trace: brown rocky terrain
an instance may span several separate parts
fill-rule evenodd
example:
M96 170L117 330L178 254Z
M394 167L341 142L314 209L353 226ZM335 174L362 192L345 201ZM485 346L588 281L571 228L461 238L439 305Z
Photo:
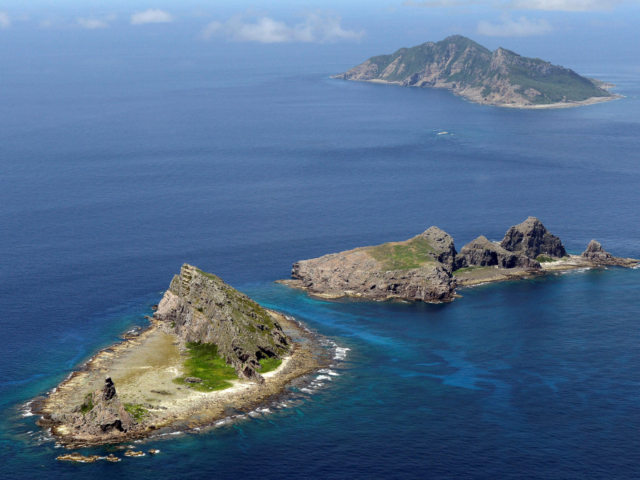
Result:
M481 236L464 246L456 257L456 269L465 268L475 266L481 267L490 266L497 266L504 269L518 268L531 269L540 269L541 267L537 261L521 253L509 251L497 244L489 241L486 237Z
M638 265L638 261L634 259L614 257L608 252L605 251L600 243L595 240L592 240L585 251L581 256L588 261L597 265L610 265L615 266L630 267L632 268Z
M456 253L452 237L436 227L432 227L422 234L404 242L393 242L374 247L366 247L336 254L327 255L316 259L296 262L293 267L292 275L295 280L282 282L305 289L316 295L326 297L356 296L374 299L383 299L396 298L434 302L451 301L456 284L451 272Z
M103 350L46 396L33 402L33 412L41 415L39 425L50 430L61 444L71 447L116 443L149 436L172 429L175 425L192 428L204 425L228 416L229 408L239 411L253 408L281 393L289 382L328 364L327 354L316 336L290 318L264 308L214 275L203 272L189 265L184 265L160 303L149 328L134 336L128 334L125 341ZM61 460L78 461L87 460L76 456L62 456ZM271 362L269 372L264 372L263 361ZM204 355L196 356L196 351L204 351Z
M420 235L403 242L392 242L376 246L358 248L309 260L297 261L292 268L292 279L278 281L289 286L305 290L313 295L325 298L339 298L345 296L360 297L378 300L391 299L417 300L427 302L450 302L457 296L455 292L457 287L481 283L507 280L543 274L548 271L596 267L600 265L613 265L631 267L638 265L638 260L617 258L604 251L598 243L593 240L582 256L568 255L560 239L549 232L537 218L530 217L523 222L510 228L500 243L492 242L482 235L466 245L457 254L452 236L436 227L432 227Z

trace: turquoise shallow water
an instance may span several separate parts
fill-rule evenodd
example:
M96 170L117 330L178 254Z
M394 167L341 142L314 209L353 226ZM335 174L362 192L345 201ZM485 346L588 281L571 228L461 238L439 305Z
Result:
M87 477L115 473L139 478L200 477L234 478L259 475L265 478L638 478L640 382L638 349L640 271L615 268L575 272L461 290L463 298L446 305L355 301L319 301L271 281L288 276L292 262L358 246L405 239L435 224L454 236L458 248L480 234L498 240L510 226L534 214L576 254L594 237L616 255L640 257L640 227L637 220L640 178L637 95L640 90L632 65L582 64L581 74L607 73L627 99L586 108L536 112L474 106L445 92L333 81L327 76L343 66L299 55L293 46L288 57L240 58L222 71L202 61L207 52L159 52L153 61L131 55L96 64L82 48L73 55L2 55L7 69L0 95L5 109L0 117L1 173L0 304L3 346L0 350L0 446L4 478ZM22 417L20 405L52 388L72 370L133 325L141 325L184 261L211 271L264 304L290 314L347 350L323 385L282 408L209 431L145 443L163 454L111 464L73 465L56 462L53 442L40 443L33 417ZM245 76L249 64L259 68L260 75Z

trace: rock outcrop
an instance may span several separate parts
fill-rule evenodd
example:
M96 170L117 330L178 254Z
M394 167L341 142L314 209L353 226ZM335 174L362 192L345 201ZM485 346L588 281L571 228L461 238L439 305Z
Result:
M454 244L453 238L447 233L435 226L432 226L420 235L419 236L425 239L432 248L433 250L432 256L434 260L454 269L456 255L457 253Z
M429 42L410 48L401 48L393 54L376 56L342 74L332 77L340 79L392 83L406 86L446 88L475 102L500 106L516 106L525 107L600 101L616 98L606 90L613 85L580 76L572 70L537 59L527 58L501 47L493 52L473 41L460 35L453 35L439 42Z
M264 382L259 372L261 368L259 360L265 358L281 358L290 351L291 343L279 324L258 304L245 295L223 282L219 277L202 271L190 265L184 264L179 274L175 276L153 316L154 319L164 322L166 328L186 342L211 343L217 345L219 354L225 359L228 364L233 365L240 378L260 382Z
M541 269L540 263L535 260L530 258L525 255L508 251L497 244L489 241L486 237L481 236L464 246L456 257L455 263L456 269L474 266L495 266L506 269L514 268Z
M82 407L91 409L84 414L82 429L88 434L93 435L97 435L125 433L133 429L137 424L135 419L125 408L118 397L115 386L111 378L107 377L103 388L93 393L90 402L88 397Z
M614 257L609 252L605 251L601 244L595 240L591 240L586 250L580 256L597 265L608 265L628 267L633 267L638 265L638 260L627 258Z
M511 227L506 234L500 245L505 250L522 254L530 258L535 259L540 255L549 256L555 258L561 258L567 255L566 251L560 239L549 232L544 226L541 221L534 217L530 217L521 224Z
M53 434L72 435L77 439L100 443L121 441L126 435L142 428L141 424L126 410L125 406L118 397L115 386L111 378L107 377L103 387L92 393L87 394L82 405L76 405L72 413L61 413L55 412L43 416L37 423L44 427L52 427Z
M329 297L354 296L375 299L384 299L397 298L428 302L447 302L453 299L456 282L452 275L456 252L452 237L436 227L432 227L423 233L405 242L395 242L328 255L315 259L296 262L293 266L292 277L297 280L283 282L296 287L302 288L314 294Z

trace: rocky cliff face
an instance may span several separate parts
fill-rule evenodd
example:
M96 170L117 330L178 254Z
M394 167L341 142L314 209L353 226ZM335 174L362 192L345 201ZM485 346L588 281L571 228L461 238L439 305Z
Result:
M446 88L479 103L498 105L516 104L525 106L584 101L590 98L611 96L603 83L580 76L571 70L536 59L527 58L500 47L493 52L465 37L454 35L438 43L430 42L411 48L403 48L390 55L382 55L371 58L362 64L334 77L339 79L388 82L406 86Z
M366 247L314 259L297 262L293 265L292 275L297 281L291 286L298 286L312 293L328 296L339 296L348 295L377 299L398 298L431 302L452 301L456 282L451 273L456 253L452 237L436 227L432 227L422 234L404 242L394 242L373 247Z
M212 343L218 345L218 353L226 359L227 363L233 365L239 377L262 382L259 360L263 358L280 358L288 353L292 344L278 323L258 304L245 295L226 284L217 276L203 272L195 267L185 264L181 270L180 275L176 275L154 314L155 319L163 321L166 327L186 342Z
M456 251L453 238L447 233L437 227L433 226L418 236L425 239L428 244L433 250L432 256L434 260L443 264L453 269L457 252Z
M456 257L456 269L474 266L496 266L507 269L512 268L541 269L540 263L522 254L511 252L490 241L483 236L481 236L464 246Z
M431 302L447 302L455 298L455 287L526 277L551 271L594 267L601 265L638 266L638 260L617 258L604 251L599 243L592 241L582 256L568 256L560 239L549 232L537 218L531 216L521 224L511 227L499 245L481 236L466 245L457 254L452 236L436 227L432 227L416 237L403 242L392 242L375 246L365 247L294 263L292 271L293 280L278 281L295 288L301 288L315 295L331 298L343 296L354 296L381 300L393 298ZM473 267L497 267L493 268L477 268Z
M533 217L529 217L525 222L510 228L506 234L500 245L504 249L511 252L517 252L530 258L534 259L540 255L544 255L556 258L561 258L567 255L564 246L559 238L551 234L537 218Z

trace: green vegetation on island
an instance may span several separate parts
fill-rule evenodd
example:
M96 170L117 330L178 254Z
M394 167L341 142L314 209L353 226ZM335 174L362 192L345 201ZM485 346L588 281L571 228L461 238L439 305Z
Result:
M262 374L270 372L275 370L282 364L282 360L277 358L264 358L259 361L261 367L260 373Z
M436 251L431 245L429 241L423 237L419 236L402 243L387 243L367 249L370 256L382 263L382 268L386 270L407 270L420 267L426 263L433 262Z
M200 391L207 392L219 390L223 390L232 386L231 381L239 379L233 366L226 363L224 359L219 356L217 345L206 343L194 343L187 343L187 349L190 357L184 362L185 375L175 379L174 382L183 385L188 385L195 390ZM189 383L184 380L190 377L202 380L200 383Z
M601 100L615 97L606 89L614 86L605 82L581 76L570 69L554 65L538 58L527 58L507 49L499 48L493 52L470 39L459 35L453 35L439 42L429 42L409 48L401 48L392 54L375 56L344 73L333 77L350 80L379 81L409 86L447 88L476 102L504 106L539 106Z

